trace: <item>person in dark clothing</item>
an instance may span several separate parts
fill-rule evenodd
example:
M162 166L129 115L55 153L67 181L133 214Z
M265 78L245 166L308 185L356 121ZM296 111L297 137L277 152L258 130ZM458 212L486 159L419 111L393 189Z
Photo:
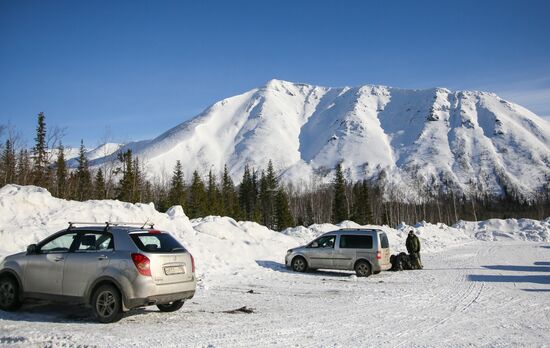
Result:
M411 261L412 265L415 269L422 269L423 267L420 256L420 248L421 250L420 241L419 239L414 233L411 229L406 240L406 246L407 250L411 257Z

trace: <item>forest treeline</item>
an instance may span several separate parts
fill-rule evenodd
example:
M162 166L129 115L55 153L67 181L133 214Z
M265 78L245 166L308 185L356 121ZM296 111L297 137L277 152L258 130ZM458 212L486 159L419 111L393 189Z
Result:
M526 218L541 219L550 216L550 200L547 193L534 202L521 202L511 197L498 198L482 195L472 198L450 194L441 194L423 198L423 203L405 203L397 197L388 194L387 189L375 181L363 180L355 182L346 181L341 164L336 165L334 178L330 184L319 184L305 189L289 184L283 186L270 160L266 168L245 167L240 183L235 185L225 166L222 173L209 172L204 178L196 170L189 179L183 176L183 163L177 162L171 174L162 178L148 176L144 164L128 150L118 153L117 160L93 169L89 166L84 143L81 144L74 168L69 168L62 141L62 133L56 128L48 135L44 113L39 113L34 146L30 149L20 145L20 140L13 130L0 126L0 137L6 138L0 146L0 187L7 184L34 185L46 188L56 197L82 201L92 199L115 199L135 203L139 202L146 203L153 202L159 211L165 211L173 205L181 205L189 218L213 215L229 216L239 220L255 221L276 230L298 225L308 226L314 223L336 223L346 220L352 220L360 224L371 224L395 226L402 222L413 224L420 221L441 222L450 225L460 220L482 220L492 218Z

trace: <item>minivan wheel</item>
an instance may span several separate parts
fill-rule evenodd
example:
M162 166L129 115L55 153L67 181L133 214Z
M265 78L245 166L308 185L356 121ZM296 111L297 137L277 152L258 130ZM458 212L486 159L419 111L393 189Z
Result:
M19 287L17 281L11 277L7 276L0 279L0 309L6 311L14 311L20 308L22 304L22 302L19 297Z
M119 320L123 317L121 296L117 288L111 285L104 285L95 290L92 300L92 305L94 313L99 322L104 323L111 323Z
M307 264L306 260L302 257L300 256L298 256L294 258L291 263L292 269L297 272L305 272L307 269Z
M367 277L371 275L371 267L369 263L365 261L359 261L355 266L356 275L359 277Z
M173 312L178 310L183 306L184 302L183 300L178 300L167 304L157 304L157 308L162 312Z

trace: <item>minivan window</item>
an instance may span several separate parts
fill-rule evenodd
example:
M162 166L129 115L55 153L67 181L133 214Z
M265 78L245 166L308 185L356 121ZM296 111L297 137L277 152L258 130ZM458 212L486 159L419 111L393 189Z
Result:
M389 242L387 236L384 232L382 232L379 234L381 243L381 248L389 248Z
M309 247L313 247L313 243L317 243L317 248L334 248L335 240L335 236L323 236L312 242L309 246Z
M158 233L154 234L148 233L130 233L131 238L139 249L145 252L153 253L176 252L186 252L185 248L175 239L169 234L165 233Z
M340 248L366 249L372 249L373 245L373 240L372 236L368 235L341 235L339 244Z

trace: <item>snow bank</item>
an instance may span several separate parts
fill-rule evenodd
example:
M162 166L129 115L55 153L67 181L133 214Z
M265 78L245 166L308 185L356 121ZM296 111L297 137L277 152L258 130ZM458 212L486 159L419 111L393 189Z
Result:
M413 226L402 224L395 229L385 226L359 225L351 221L345 221L339 224L315 224L307 228L302 226L287 229L280 234L254 222L238 222L228 217L211 216L190 221L180 206L174 206L165 213L157 212L153 204L133 204L112 200L69 201L52 197L47 190L33 186L6 185L0 191L0 256L22 251L31 243L35 243L57 231L66 228L68 221L84 221L93 222L116 221L138 222L153 221L158 229L170 231L195 255L199 277L204 278L211 274L257 273L250 270L270 269L262 266L260 261L270 261L282 263L286 250L306 243L323 233L340 228L361 227L380 228L387 233L392 251L403 251L408 230L413 229L421 239L423 252L436 252L476 240L488 241L507 240L524 240L550 242L550 218L542 221L522 219L492 220L477 222L461 222L451 227L441 224L419 223Z

